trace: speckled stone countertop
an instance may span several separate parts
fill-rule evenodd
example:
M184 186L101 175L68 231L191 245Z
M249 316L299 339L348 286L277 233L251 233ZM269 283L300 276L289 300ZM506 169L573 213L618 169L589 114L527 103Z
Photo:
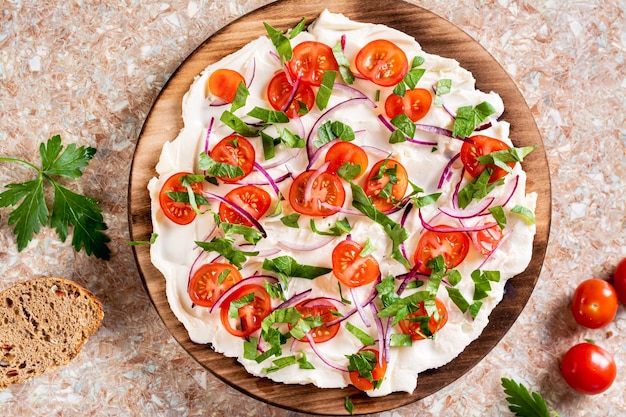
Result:
M0 290L28 277L61 276L73 279L93 291L104 303L105 318L99 331L87 341L81 354L67 366L0 392L0 414L8 416L135 416L235 416L246 415L291 416L299 415L249 398L224 383L193 361L168 333L145 292L128 241L127 188L130 166L138 135L156 95L183 59L216 30L268 1L190 0L109 2L92 0L59 1L5 0L0 3L0 154L35 160L39 144L54 134L61 134L64 142L97 147L97 154L77 184L80 192L99 198L111 240L112 258L106 263L76 252L49 229L42 230L20 254L11 228L7 224L9 209L0 209ZM617 261L626 255L626 3L622 0L426 0L412 2L440 15L470 34L500 62L519 88L532 111L547 149L552 185L552 227L544 266L531 300L511 330L485 359L453 384L418 402L380 415L385 416L510 416L499 380L503 377L513 378L542 393L551 408L566 416L626 416L626 312L620 306L616 320L603 330L585 330L575 324L567 306L577 282L590 277L609 278ZM559 360L569 347L586 338L593 339L615 355L619 378L608 392L595 396L578 395L566 386L559 373ZM25 180L31 173L24 167L0 163L0 185Z

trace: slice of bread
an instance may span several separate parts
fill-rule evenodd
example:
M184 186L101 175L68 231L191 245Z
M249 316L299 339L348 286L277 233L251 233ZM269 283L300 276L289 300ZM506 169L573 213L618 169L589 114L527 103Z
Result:
M102 304L92 293L74 282L63 278L38 278L20 282L0 293L0 390L5 389L8 385L21 382L67 363L79 353L83 344L99 327L103 318Z

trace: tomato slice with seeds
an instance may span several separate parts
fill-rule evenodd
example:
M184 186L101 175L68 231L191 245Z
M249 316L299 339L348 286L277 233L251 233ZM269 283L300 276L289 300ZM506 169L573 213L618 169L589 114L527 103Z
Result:
M314 86L320 86L325 71L330 70L338 71L338 65L331 48L323 43L312 41L306 41L296 45L293 49L293 54L292 58L288 63L290 71L295 78L300 77L302 82Z
M214 161L240 167L244 174L235 177L221 176L216 177L227 183L233 183L247 176L254 169L255 155L255 150L252 144L245 138L237 134L231 134L223 139L215 145L209 154Z
M326 324L338 318L332 313L337 310L333 303L323 298L316 298L302 301L294 307L302 314L302 318L313 317L320 316L324 324L315 328L311 329L309 333L315 343L323 343L328 341L335 337L338 332L340 327L340 323L338 323L328 326ZM299 340L303 342L308 342L306 337Z
M207 85L210 93L230 103L234 101L235 96L240 83L245 83L243 76L236 71L228 69L216 69L210 76Z
M416 122L424 117L430 109L432 102L432 94L428 90L420 88L409 90L407 90L403 98L395 94L389 95L385 102L385 110L387 117L392 118L404 113L414 122Z
M369 347L365 347L358 352L368 351L374 354L375 363L370 363L373 369L365 375L363 375L357 370L351 370L349 374L351 383L358 389L364 391L374 390L374 382L382 381L385 375L387 368L387 361L383 359L381 362L379 359L380 354L378 350Z
M223 197L227 200L240 207L250 214L254 218L258 220L267 212L271 204L271 198L268 192L261 188L253 185L246 185L233 189ZM250 221L226 203L220 203L219 208L219 215L222 222L244 225L250 227L254 226Z
M292 207L297 213L313 216L328 216L337 213L343 205L345 200L345 191L339 177L327 172L319 173L314 170L302 172L299 176L295 178L290 188L289 195L289 200ZM307 196L307 187L310 192L310 196ZM312 178L313 183L309 184Z
M409 65L407 57L403 50L392 42L386 40L380 39L371 42L367 44L357 53L355 63L357 70L362 76L380 86L393 86L399 83L404 77L409 69Z
M187 193L187 189L180 180L184 175L192 175L188 172L181 172L173 175L167 179L159 193L159 201L161 209L167 218L178 225L186 225L192 222L196 217L196 213L188 202L177 202L167 195L171 192L182 192ZM201 183L193 183L191 187L194 193L198 193L201 191L202 187Z
M361 147L350 142L340 141L331 146L327 152L325 157L325 161L330 163L325 171L332 173L336 173L339 168L346 163L351 163L355 165L359 165L361 169L359 174L354 179L361 177L366 171L368 164L368 158L366 152Z
M429 315L424 302L420 303L416 311L408 315L403 319L399 321L399 323L402 333L410 335L412 340L420 340L433 337L447 322L448 318L447 308L440 299L435 299L435 305L437 312Z
M406 170L402 164L392 159L388 159L377 162L373 167L368 176L364 189L367 196L371 197L373 205L379 210L385 212L395 207L395 203L401 201L405 194L408 187L408 175Z
M267 97L270 104L275 110L284 111L289 118L297 117L301 107L300 103L304 103L308 110L312 108L315 102L315 94L310 86L304 83L300 83L295 95L293 95L294 86L289 81L285 72L281 71L274 76L269 82L267 90Z
M435 258L440 255L444 258L444 261L447 268L452 268L458 266L465 258L469 250L470 242L468 235L463 232L454 231L448 232L442 232L426 230L419 239L417 247L414 254L414 260L415 264L421 263L418 269L419 272L429 274L433 271L428 267L428 263ZM453 227L443 225L437 227L448 228Z
M380 270L378 262L371 254L364 257L359 256L363 249L362 245L352 240L344 240L335 247L332 253L332 265L333 273L342 284L353 288L368 284L374 281L380 275Z
M488 183L492 183L507 175L507 171L492 164L483 165L478 161L478 157L494 152L509 149L511 148L505 143L497 139L480 135L469 137L469 140L464 142L461 148L460 158L469 175L474 178L479 176L487 167L491 169L492 173ZM513 161L506 164L512 168L516 165Z
M242 279L240 272L232 265L225 263L215 263L203 264L193 275L188 286L188 293L192 302L196 305L204 307L212 307L219 297L231 287Z
M227 331L231 334L238 337L245 337L257 330L261 328L262 320L270 314L272 309L271 304L271 298L263 286L255 284L248 284L241 287L231 294L220 306L220 317L222 324ZM250 302L245 304L238 308L238 317L230 319L230 307L231 303L241 299L249 294L253 294L253 298ZM232 326L235 321L236 325Z
M487 256L491 254L496 248L499 243L503 237L503 231L499 225L494 225L494 226L471 233L473 243L482 255Z

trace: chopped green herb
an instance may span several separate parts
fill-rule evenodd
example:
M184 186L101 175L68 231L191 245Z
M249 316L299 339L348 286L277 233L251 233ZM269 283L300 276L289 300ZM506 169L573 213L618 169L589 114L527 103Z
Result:
M158 234L156 233L151 233L149 241L128 241L127 243L132 246L145 245L149 245L154 244L158 236Z
M555 411L549 411L546 403L542 396L536 392L530 393L528 389L522 384L511 379L502 378L501 381L504 391L507 396L506 400L509 405L509 410L519 417L557 417L560 415Z
M533 211L525 207L520 205L516 205L511 211L521 216L526 219L527 223L531 224L535 224L536 220Z
M283 32L278 30L274 28L270 25L264 21L265 28L272 43L276 49L279 55L281 62L281 66L287 61L291 60L293 52L289 39Z
M204 152L200 154L198 165L199 169L206 171L208 175L224 178L235 178L245 175L241 167L237 165L233 165L226 163L218 162L212 159L209 155Z
M457 113L453 127L453 137L465 138L471 135L474 131L485 119L496 111L494 107L487 102L483 102L475 106L463 106L458 108Z
M526 156L537 148L536 144L535 146L528 146L520 148L514 147L479 156L476 158L482 165L492 164L503 169L508 172L512 172L511 167L506 163L517 162L522 162Z
M332 141L337 138L343 141L353 141L355 137L353 129L349 126L339 121L327 121L318 128L318 135L319 139L314 141L315 147L320 147L327 143Z
M285 226L293 228L299 228L298 221L300 217L300 213L292 213L292 214L285 216L281 217L281 221Z
M487 167L482 173L467 184L459 191L458 196L459 208L466 208L470 203L474 199L480 200L489 194L495 187L504 184L504 180L502 179L489 183L492 170Z
M357 177L361 172L362 168L360 164L355 164L350 162L346 162L340 166L337 171L337 175L346 180L347 181L351 181Z
M257 106L248 112L248 116L256 118L270 124L281 123L288 123L289 119L285 112L263 108Z
M337 72L333 70L325 70L324 74L316 96L316 105L320 110L324 110L327 106L330 98L332 94L332 90L334 86L334 82L337 74Z
M313 279L326 274L333 270L329 268L299 264L293 257L286 255L271 259L264 259L262 268L282 275L288 277L295 277L309 279Z
M399 114L401 115L396 116L390 120L391 124L407 136L412 139L414 137L416 129L415 123L404 113Z
M250 93L244 82L240 82L237 88L235 96L231 104L230 112L233 113L238 109L245 106L248 97Z
M500 228L503 229L505 228L507 221L507 219L504 210L502 206L495 206L490 208L489 207L489 211L492 215Z
M410 335L401 333L399 334L392 334L391 337L390 342L390 346L395 347L405 347L412 346L412 339Z
M364 245L363 244L363 248L359 254L360 257L365 257L369 255L374 252L376 248L371 242L369 238L367 238Z
M234 240L229 238L215 238L208 242L198 241L194 242L201 248L206 251L213 251L218 253L228 260L239 269L241 269L243 263L247 261L247 256L254 256L258 255L259 251L242 251L233 247Z
M347 218L339 220L327 231L321 231L317 229L314 219L310 219L310 227L312 232L320 235L329 236L341 236L342 234L349 233L352 229Z
M255 137L261 135L258 129L253 128L241 120L240 118L229 111L224 111L220 117L220 121L237 133L245 137Z
M333 54L338 64L339 68L339 72L344 82L349 85L354 83L355 78L350 68L350 62L344 53L341 46L341 42L337 42L332 48Z
M346 411L348 411L350 415L352 415L354 411L354 405L351 400L349 396L346 396L344 400L344 403Z
M346 322L346 329L351 333L365 346L369 346L374 345L375 339L364 331L350 323L351 322Z
M254 228L240 224L234 224L225 222L221 222L221 226L226 236L235 234L240 235L249 243L256 244L263 238L263 234L258 230Z

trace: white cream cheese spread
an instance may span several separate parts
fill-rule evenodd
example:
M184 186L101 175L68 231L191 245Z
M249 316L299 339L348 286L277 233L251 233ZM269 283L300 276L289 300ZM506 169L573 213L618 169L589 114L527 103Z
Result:
M291 384L312 384L324 388L341 388L351 384L348 358L364 347L364 341L347 328L355 326L374 340L373 348L385 352L386 372L375 388L366 391L369 396L381 396L397 391L413 392L420 372L449 363L482 333L495 306L501 301L506 280L524 271L531 258L535 226L529 219L534 211L536 196L525 192L526 176L519 162L483 197L472 201L464 210L458 206L459 191L472 181L459 154L464 143L472 140L450 137L458 109L488 103L493 110L471 134L495 138L512 148L507 121L499 120L505 107L497 93L476 91L473 76L454 60L425 53L411 36L385 26L351 21L342 15L325 11L304 31L290 39L292 49L304 41L316 41L332 47L339 44L357 78L347 89L339 74L324 110L313 104L306 113L265 128L264 133L275 138L285 129L307 141L304 149L277 143L274 157L265 161L261 137L248 137L255 150L257 168L239 182L201 183L209 204L198 207L200 212L190 224L180 225L167 218L158 197L167 179L179 172L203 174L198 157L234 131L220 119L232 106L206 88L210 75L219 69L231 69L242 75L249 93L244 106L232 112L241 120L260 130L258 119L247 115L255 107L270 109L266 92L271 78L283 69L274 43L267 37L261 37L210 66L197 76L183 100L182 116L185 125L176 138L164 145L156 170L158 175L150 181L153 232L158 235L151 247L151 260L166 279L167 298L174 314L184 325L194 343L209 344L216 351L235 358L253 375ZM270 343L262 340L260 328L247 337L238 337L226 331L220 318L220 308L203 307L192 303L188 291L190 276L204 263L228 261L215 252L205 252L197 243L224 236L215 218L220 202L210 196L222 196L243 184L256 184L271 196L271 208L257 221L267 235L253 245L233 234L234 246L248 253L239 271L242 277L267 276L277 277L285 296L271 298L272 309L308 290L307 299L322 297L330 301L341 324L336 336L313 347L304 339L286 338L279 353L259 362L244 352L246 342L257 341L257 356L267 350ZM388 230L353 206L353 189L347 180L339 179L346 194L340 211L325 217L302 214L293 228L281 220L295 212L288 197L295 177L307 170L324 169L324 154L329 146L307 152L310 141L319 141L318 126L327 121L339 121L354 131L353 143L365 150L369 160L365 175L352 181L361 188L375 162L391 157L406 168L410 182L423 190L396 203L395 209L384 213L408 233L400 246L410 266L391 256L394 246ZM380 86L358 73L354 63L355 57L369 42L382 39L392 42L406 54L410 65L415 56L424 59L416 68L425 70L415 86L429 91L434 99L427 113L420 120L412 141L389 142L393 126L385 110L385 101L396 86ZM411 341L397 337L403 334L399 324L393 324L394 317L374 317L386 308L379 296L367 303L376 285L390 276L399 299L430 288L447 309L447 322L430 337ZM346 238L367 246L380 269L380 276L372 283L352 288L342 285L332 271L312 279L282 276L262 267L265 260L290 255L299 264L332 269L333 249ZM426 275L413 274L424 286L399 291L405 277L416 271L414 252L427 228L444 225L456 228L470 240L469 248L462 262L452 268L461 278L459 282L447 274L439 285L432 285ZM504 237L496 239L494 252L480 252L475 235L482 225L498 221ZM471 276L474 270L499 271L499 280L489 280L486 296L474 301L477 285ZM336 237L316 234L309 225L312 219L318 230L327 231L345 218L350 230ZM274 360L292 356L299 360L288 366L277 366ZM418 207L419 197L441 194L434 202ZM265 174L269 175L282 196L281 201ZM449 80L449 92L443 92L440 81ZM458 294L472 306L464 311ZM366 305L344 319L358 304ZM283 334L287 334L289 326L279 325ZM300 369L303 361L311 366Z

